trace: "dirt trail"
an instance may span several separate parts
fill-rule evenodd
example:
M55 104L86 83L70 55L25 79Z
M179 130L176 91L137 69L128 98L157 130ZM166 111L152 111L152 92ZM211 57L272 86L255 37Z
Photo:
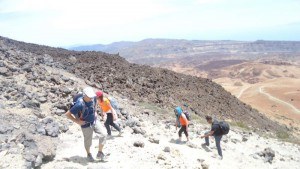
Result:
M239 93L237 96L237 98L240 98L245 91L249 88L251 87L245 87L247 88L243 88Z
M131 134L132 130L128 127L125 128L125 134L121 137L114 137L106 142L104 149L104 154L110 154L105 162L97 162L91 163L86 160L86 155L83 146L83 140L80 128L75 124L70 127L70 131L60 135L61 142L58 147L57 154L54 161L45 164L41 167L46 169L61 168L91 168L150 168L200 168L202 162L209 165L209 168L222 168L226 169L239 168L251 169L256 168L298 168L300 162L298 147L289 143L285 143L279 142L273 139L266 139L255 134L250 135L246 134L242 135L243 132L232 129L228 135L223 137L221 145L223 150L224 160L218 160L216 147L212 137L211 140L212 142L209 148L200 146L205 141L199 138L195 131L200 130L205 131L204 126L196 124L195 128L191 128L190 136L191 140L189 143L185 142L177 143L177 134L173 125L167 130L162 122L155 125L149 121L143 123L149 135L146 136ZM256 153L262 151L265 147L270 147L275 151L276 156L272 164L266 163ZM137 139L145 143L145 148L134 147L133 144ZM95 137L91 149L94 156L97 150L97 138ZM150 136L159 139L159 144L155 144L148 141ZM165 147L169 147L170 152L164 152ZM248 141L244 141L243 137L246 137ZM118 135L114 130L113 135Z
M264 86L260 86L262 87L259 87L259 93L260 93L267 96L268 98L272 100L285 105L293 109L294 111L295 112L300 114L300 110L298 109L293 105L289 103L279 99L275 97L268 93L267 93L263 90Z

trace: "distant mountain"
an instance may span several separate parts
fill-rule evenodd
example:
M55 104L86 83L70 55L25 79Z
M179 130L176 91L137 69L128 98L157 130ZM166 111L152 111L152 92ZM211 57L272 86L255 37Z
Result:
M121 42L116 42L109 45L95 44L97 45L91 45L77 46L69 48L70 50L81 51L116 51L116 53L118 53L117 51L120 49L131 47L132 44L134 44L134 42L128 42L125 41Z
M109 53L118 53L129 61L132 62L153 65L167 62L168 64L172 61L178 62L178 58L184 61L188 60L194 64L201 64L202 62L214 60L239 59L252 60L267 58L271 58L269 57L280 59L299 60L300 56L300 42L296 41L266 41L260 40L252 42L242 41L231 41L227 40L221 41L180 40L160 39L147 39L137 42L118 42L107 45L103 45L81 46L76 48L72 48L73 50L90 51L101 51Z

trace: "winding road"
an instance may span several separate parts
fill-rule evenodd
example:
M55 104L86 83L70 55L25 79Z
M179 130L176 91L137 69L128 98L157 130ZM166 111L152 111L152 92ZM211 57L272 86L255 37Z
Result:
M268 98L272 100L283 104L293 109L295 112L300 114L300 110L298 109L293 105L289 103L279 99L273 96L268 93L267 93L262 89L265 87L261 86L259 89L259 93L260 93L267 96Z
M237 98L240 98L241 96L244 92L244 91L248 89L250 87L245 87L247 88L242 89L238 95Z

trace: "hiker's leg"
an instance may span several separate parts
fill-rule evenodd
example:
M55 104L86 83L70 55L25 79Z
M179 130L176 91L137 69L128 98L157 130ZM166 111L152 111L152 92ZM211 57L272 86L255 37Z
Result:
M99 137L99 146L98 151L102 152L103 147L106 141L106 137L104 131L104 130L100 124L99 120L98 122L97 120L94 127L95 134L96 132Z
M110 119L109 123L110 121L109 125L110 125L116 129L116 130L120 132L121 130L119 126L115 124L117 123L114 123L113 118L113 114L112 113L108 113L111 115L108 115L112 117Z
M205 137L205 143L208 147L209 145L209 137ZM204 133L206 134L204 135L206 135L211 132L209 131L208 131Z
M215 136L216 147L217 147L218 152L219 156L222 156L222 150L220 144L220 140L221 142L222 135L220 136Z
M188 137L187 126L183 126L184 130L183 131L188 141L190 139Z
M110 125L114 127L116 130L120 132L121 130L119 126L120 125L118 125L114 122L113 121Z
M84 144L87 154L91 153L90 152L90 148L92 144L93 130L91 127L86 127L88 128L82 128L82 130L84 138Z
M184 132L184 130L183 126L182 126L179 131L178 134L179 134L179 138L183 137L182 136L182 132Z
M104 123L107 130L107 134L110 135L111 135L111 130L109 124L110 126L110 116L111 118L110 114L112 113L107 113L107 118L105 123Z

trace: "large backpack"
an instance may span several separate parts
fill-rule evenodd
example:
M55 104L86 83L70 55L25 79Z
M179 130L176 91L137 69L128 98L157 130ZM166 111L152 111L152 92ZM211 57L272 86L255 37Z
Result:
M72 103L70 105L70 109L73 107L80 98L83 98L83 94L81 93L79 93L72 96Z
M225 135L229 133L230 127L228 123L224 121L222 121L218 122L218 123L222 132L222 135Z
M189 112L185 110L185 111L182 112L185 114L185 115L188 121L191 121L191 116Z
M70 106L70 110L75 104L79 104L78 103L82 105L82 109L78 114L76 117L77 118L81 118L79 119L83 120L83 114L86 108L86 103L85 105L83 98L83 94L81 93L80 93L73 95L72 99L73 98L72 102ZM96 99L93 99L94 109L96 108L96 103L97 103Z

